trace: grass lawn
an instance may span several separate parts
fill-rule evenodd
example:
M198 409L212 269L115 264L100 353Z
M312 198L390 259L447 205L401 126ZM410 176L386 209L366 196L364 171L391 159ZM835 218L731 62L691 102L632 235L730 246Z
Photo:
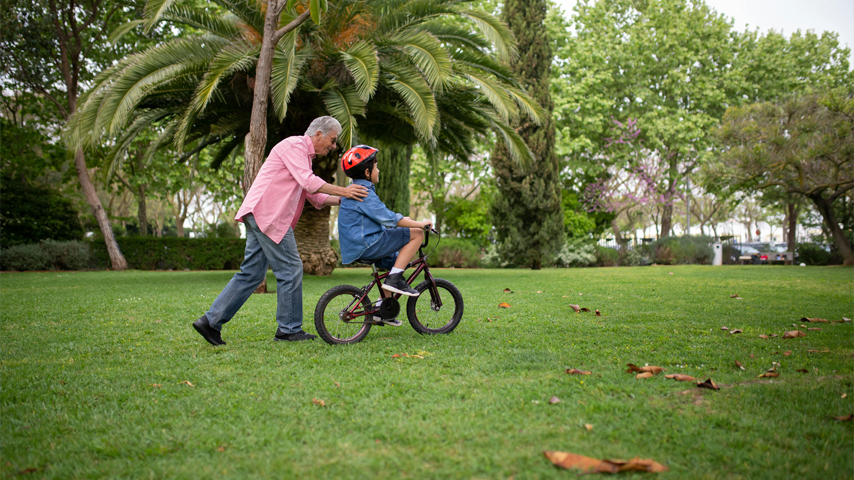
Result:
M854 271L850 268L759 266L661 266L657 267L542 270L434 270L434 275L454 281L465 298L465 316L452 335L420 336L408 326L375 328L359 345L333 347L319 340L297 343L273 342L276 295L254 295L222 332L228 346L212 348L191 328L234 272L89 272L5 273L0 276L0 433L0 475L19 478L429 478L502 479L575 478L575 473L554 467L541 453L549 449L599 458L650 458L671 468L663 474L622 474L621 478L850 478L854 473L854 423L829 419L854 412L854 323L800 323L800 317L854 318ZM314 333L313 311L320 294L337 284L367 284L368 270L338 270L329 278L304 278L305 330ZM627 363L655 365L704 380L710 377L723 388L716 392L657 376L642 381L625 372ZM601 310L602 316L573 312L569 304ZM808 336L783 340L782 335L794 325ZM779 361L779 378L756 378ZM593 371L591 376L566 375L568 367ZM730 335L720 327L744 330Z

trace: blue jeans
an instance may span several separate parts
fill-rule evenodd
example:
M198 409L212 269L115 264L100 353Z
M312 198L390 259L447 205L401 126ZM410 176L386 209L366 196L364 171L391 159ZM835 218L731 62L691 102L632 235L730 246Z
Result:
M245 257L240 267L240 272L235 274L205 314L212 328L221 332L222 325L230 320L243 305L265 277L268 267L271 266L277 281L277 307L276 318L279 333L287 334L301 331L303 318L302 293L303 266L298 252L292 227L278 245L260 230L251 213L242 218L246 228L246 238Z

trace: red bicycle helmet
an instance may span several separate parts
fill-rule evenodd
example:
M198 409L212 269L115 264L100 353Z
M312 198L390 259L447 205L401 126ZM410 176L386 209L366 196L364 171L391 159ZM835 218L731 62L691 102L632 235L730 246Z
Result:
M378 149L365 145L357 145L345 152L341 160L341 166L345 173L354 172L360 170L359 165L363 166L372 160L375 160Z

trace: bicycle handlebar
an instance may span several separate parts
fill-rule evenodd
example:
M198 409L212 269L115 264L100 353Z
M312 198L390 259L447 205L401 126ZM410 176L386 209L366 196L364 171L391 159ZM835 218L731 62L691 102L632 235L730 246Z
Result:
M420 248L422 248L426 247L429 242L429 237L431 232L437 234L438 236L439 232L438 231L431 227L430 228L424 227L425 234L423 243L422 243Z

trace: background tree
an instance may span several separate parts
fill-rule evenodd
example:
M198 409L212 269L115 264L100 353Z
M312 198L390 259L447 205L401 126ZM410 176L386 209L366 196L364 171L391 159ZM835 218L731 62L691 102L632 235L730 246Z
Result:
M664 173L662 191L670 198L678 197L679 184L710 156L709 149L715 138L708 133L717 123L743 83L742 76L732 68L740 39L723 16L716 14L700 1L678 0L617 0L593 2L581 0L576 6L572 24L574 33L558 51L559 97L556 114L561 140L560 150L569 158L565 175L582 170L602 169L611 163L605 152L613 119L624 123L631 117L643 126L642 143L661 164ZM661 236L669 236L672 227L673 203L661 206Z
M134 4L113 2L106 0L33 0L15 1L3 0L0 4L4 26L0 42L5 75L12 78L31 92L37 93L53 103L64 120L76 113L81 84L92 78L94 72L109 64L117 53L104 41L104 35L136 13ZM107 247L113 269L120 270L127 268L127 264L116 243L110 221L102 205L89 173L82 148L71 148L81 189L99 226Z
M564 234L558 161L554 150L555 131L551 116L554 107L549 90L552 53L547 30L530 26L544 24L548 4L542 0L510 0L504 3L502 18L510 27L518 42L519 58L513 65L514 70L533 97L547 112L540 124L529 116L523 115L517 122L517 129L533 153L531 163L521 164L513 160L505 142L497 142L491 160L496 180L497 194L494 199L491 212L501 255L515 264L537 270L549 263L557 251L563 246Z
M725 156L725 170L720 174L748 186L762 189L776 186L791 194L799 194L810 200L821 215L845 265L854 265L854 255L850 242L840 226L833 207L834 202L854 187L854 100L848 90L834 90L823 94L798 95L773 103L761 103L732 109L727 112L720 130L721 138L730 146Z

